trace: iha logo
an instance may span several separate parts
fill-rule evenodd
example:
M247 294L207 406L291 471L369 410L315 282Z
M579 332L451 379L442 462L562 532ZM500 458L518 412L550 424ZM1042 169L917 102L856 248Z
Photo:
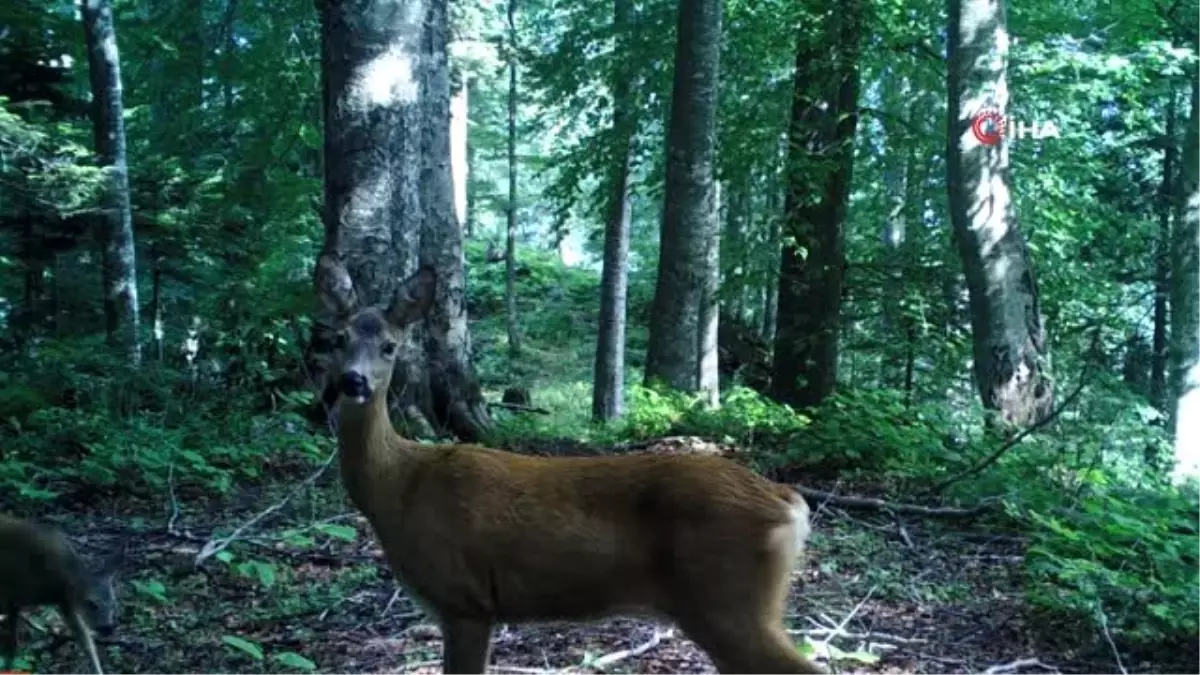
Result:
M1031 138L1038 140L1049 138L1059 138L1061 134L1056 124L1052 121L1027 123L1021 120L1011 121L996 109L984 109L975 115L971 121L971 130L976 139L984 145L993 146L998 145L1003 137L1014 137L1020 140Z

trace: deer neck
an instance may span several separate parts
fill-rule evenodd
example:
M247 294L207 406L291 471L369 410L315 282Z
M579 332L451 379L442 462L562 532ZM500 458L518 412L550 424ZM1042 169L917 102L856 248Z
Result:
M414 444L408 442L398 435L391 423L386 404L386 394L382 393L366 405L356 405L343 400L338 403L338 436L341 474L347 492L358 508L369 515L373 512L372 485L380 483L390 486L386 491L394 489L396 480L404 475L408 466L416 459Z

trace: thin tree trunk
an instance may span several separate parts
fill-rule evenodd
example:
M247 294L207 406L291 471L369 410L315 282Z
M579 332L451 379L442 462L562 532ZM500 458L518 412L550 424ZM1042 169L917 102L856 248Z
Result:
M1171 406L1175 445L1175 478L1180 479L1200 475L1200 190L1198 132L1200 121L1200 85L1192 74L1191 109L1183 150L1181 178L1177 197L1183 205L1183 218L1178 221L1173 240L1171 298L1171 330L1169 351L1170 393L1176 405Z
M697 0L679 5L674 79L667 142L665 187L658 270L645 367L646 384L660 380L676 390L695 391L700 387L701 352L701 318L710 276L711 240L719 236L719 221L716 214L714 176L717 96L722 7L720 0Z
M471 342L467 318L462 230L454 219L449 132L449 77L447 0L429 0L425 14L421 59L423 76L421 93L424 104L424 117L421 153L424 163L421 197L424 210L424 223L420 243L420 260L434 265L438 273L438 289L426 323L430 327L426 350L430 384L438 420L446 423L458 437L468 441L482 440L492 424L482 392L475 377L471 360Z
M989 109L1005 116L1008 105L1006 79L1008 44L1004 3L991 0L951 0L949 4L948 75L948 186L950 213L955 237L967 281L973 338L975 379L984 407L998 414L989 416L989 423L999 421L1008 426L1025 427L1042 419L1052 409L1053 385L1044 372L1045 340L1033 265L1018 226L1012 201L1007 138L994 145L985 144L972 132L972 120Z
M1159 228L1155 254L1155 288L1152 345L1150 365L1149 400L1153 406L1162 409L1166 402L1166 371L1167 363L1168 297L1170 293L1171 217L1174 210L1174 194L1176 142L1176 97L1173 89L1169 92L1166 116L1164 151L1162 169L1163 174L1159 192L1158 211Z
M466 78L467 92L465 96L467 100L467 130L465 139L467 152L465 177L466 207L464 230L464 237L469 238L474 237L477 229L477 180L474 173L474 169L477 165L477 147L478 143L469 132L471 115L470 110L471 103L478 101L476 80L472 78Z
M789 132L790 143L785 210L785 231L794 243L783 247L780 263L778 313L771 395L779 401L798 406L815 406L831 393L836 385L841 304L844 275L844 231L853 167L859 81L857 65L865 11L864 0L852 0L829 12L825 38L815 45L802 32L797 47L793 109ZM820 186L819 196L813 200L813 186Z
M626 37L633 24L631 0L614 0L614 26L616 58L612 76L613 106L613 123L612 127L613 157L602 269L599 325L594 371L592 416L595 421L607 421L621 417L624 409L624 383L626 318L630 230L629 176L637 121L634 115L628 62L621 57L626 53Z
M120 64L110 0L83 0L81 11L87 48L93 104L94 141L98 158L106 173L105 205L99 239L102 250L106 329L110 343L121 346L129 363L136 366L141 360L135 245L129 192Z
M451 166L453 179L455 215L458 225L465 230L468 226L468 186L470 166L469 155L469 127L468 122L469 100L469 76L459 68L451 77L452 85L456 85L451 103L450 141L451 145Z
M719 320L720 312L719 293L721 281L719 215L715 220L712 234L708 240L703 291L698 322L698 389L704 396L705 403L713 408L719 405ZM721 192L719 183L715 183L716 191L714 215L720 213Z
M885 123L886 142L881 143L884 150L883 184L887 206L881 230L882 259L887 277L883 289L882 327L884 336L897 336L907 332L902 303L905 290L904 280L907 227L905 216L909 162L908 155L899 141L902 136L900 128L889 117ZM907 381L912 350L908 341L900 342L889 338L884 347L880 380L885 387L897 387ZM898 113L909 103L907 81L890 70L883 75L883 106L892 114Z
M521 349L515 282L516 274L515 251L518 203L517 198L518 171L516 153L517 115L517 34L515 22L516 0L507 0L507 16L509 40L508 70L509 74L508 109L508 129L507 146L509 174L505 261L506 272L505 283L506 315L506 326L509 350L513 357L519 356Z

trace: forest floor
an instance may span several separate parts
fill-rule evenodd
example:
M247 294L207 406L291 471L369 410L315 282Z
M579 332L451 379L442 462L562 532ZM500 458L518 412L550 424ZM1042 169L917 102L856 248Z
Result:
M141 529L131 544L121 588L122 623L114 637L99 640L107 672L350 672L441 673L439 633L396 587L365 522L343 498L335 464L318 479L298 489L309 469L277 467L271 484L245 488L222 507L185 494L165 496L159 505L109 499L88 509L92 515L56 521L87 550L104 548L129 532L131 522ZM793 588L789 622L798 642L803 635L822 653L840 656L831 663L835 672L890 673L965 672L979 673L1120 672L1101 637L1040 621L1025 602L1022 584L1023 540L972 528L970 522L892 516L872 511L851 512L809 500L814 509L814 536ZM496 630L490 673L715 673L706 655L677 631L647 621L616 619L597 623L501 626ZM82 672L87 662L49 609L22 633L40 672ZM267 510L271 512L241 534L236 544L196 565L195 560L216 531L224 535ZM1173 665L1124 662L1130 672L1171 672ZM837 490L854 494L866 487L842 485Z

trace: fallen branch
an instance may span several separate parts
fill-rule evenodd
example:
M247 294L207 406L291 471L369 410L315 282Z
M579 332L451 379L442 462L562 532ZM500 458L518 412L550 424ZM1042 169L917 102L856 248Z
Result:
M487 402L488 408L499 408L522 412L542 414L547 415L551 414L550 410L543 408L522 404L503 402Z
M1100 620L1102 631L1106 641L1112 652L1119 670L1124 675L1128 675L1128 672L1124 664L1118 648L1110 632L1107 616L1103 609L1102 604L1098 608L1098 613Z
M930 517L968 518L976 516L992 508L997 500L988 498L972 508L934 507L895 502L877 498L842 496L819 490L793 485L796 490L806 497L822 500L827 503L850 508L889 510L896 513L902 513Z
M1060 672L1058 668L1042 663L1038 658L1026 658L1016 660L1006 664L993 665L983 672L987 675L998 675L1006 673L1011 673L1018 669L1028 667L1037 667L1045 669L1055 673Z
M238 527L228 537L218 538L211 538L206 542L197 555L194 563L197 567L210 557L225 549L260 521L287 505L298 493L315 483L333 462L338 455L338 451L336 447L324 461L320 467L280 501L254 516Z
M1007 452L1033 433L1049 424L1059 417L1074 401L1082 392L1090 380L1089 371L1089 366L1085 365L1080 374L1076 388L1050 413L1022 431L996 449L993 453L977 464L947 478L925 491L924 494L935 494L940 492L950 485L984 470L996 462ZM1093 344L1093 349L1097 348L1095 338Z
M615 652L599 657L587 665L594 669L604 669L624 660L642 655L658 646L664 638L669 638L673 636L674 630L670 629L663 631L656 630L653 636L642 644L632 648Z
M857 633L853 632L838 632L832 628L816 628L812 629L789 629L787 633L810 637L835 634L839 637L843 637L854 640L883 641L904 645L927 644L930 640L919 638L907 638L886 633L872 632Z

